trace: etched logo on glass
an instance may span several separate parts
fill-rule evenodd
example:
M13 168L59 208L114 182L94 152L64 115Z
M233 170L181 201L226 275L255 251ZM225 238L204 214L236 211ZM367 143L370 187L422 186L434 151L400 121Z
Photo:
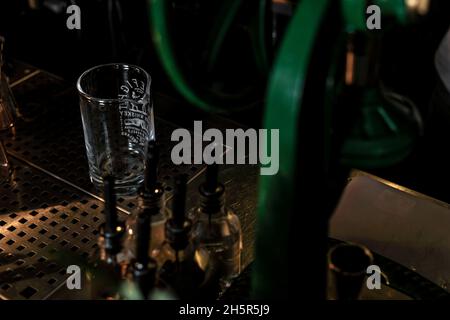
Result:
M119 94L119 99L122 101L119 106L121 121L122 125L121 130L121 134L129 138L131 142L141 145L145 145L148 141L151 129L148 116L148 110L150 107L147 101L152 101L144 99L145 95L145 82L134 79L127 80L125 84L120 87L121 94Z

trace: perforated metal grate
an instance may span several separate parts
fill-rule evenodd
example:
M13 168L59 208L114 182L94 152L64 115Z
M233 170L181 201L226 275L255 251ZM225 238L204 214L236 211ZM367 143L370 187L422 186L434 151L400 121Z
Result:
M86 258L95 251L99 226L103 221L103 203L92 195L99 195L89 180L82 128L77 96L72 86L45 72L39 72L21 83L19 74L14 74L18 84L13 88L23 118L17 122L13 132L1 136L9 154L14 168L11 180L0 185L0 298L13 299L42 299L49 298L66 281L66 266L57 261L55 254L63 252ZM229 204L239 214L244 232L244 248L243 265L247 265L252 260L254 225L255 188L258 173L255 165L238 168L226 167L220 176L233 193L229 193ZM156 131L161 148L160 177L170 195L173 174L186 173L191 182L187 199L187 208L198 202L197 188L200 182L197 178L203 170L202 166L175 166L170 159L171 142L170 135L177 126L160 119L156 119ZM118 198L118 205L130 213L137 208L136 198ZM20 67L15 70L28 70ZM126 214L120 213L123 220Z
M93 186L89 179L88 170L82 126L78 104L78 97L72 88L62 84L60 80L44 72L42 72L13 89L22 110L36 110L26 116L33 120L27 121L19 120L16 124L15 130L7 135L4 141L8 152L52 173L61 178L74 184L83 189L95 194L99 193ZM172 175L179 173L187 174L189 178L194 177L201 169L197 166L181 165L177 166L173 165L170 159L170 151L173 146L170 141L171 132L178 127L160 119L156 119L156 129L158 141L168 142L160 145L160 176L166 186L166 192L172 192ZM133 211L136 207L135 198L118 198L118 205L128 211Z
M66 271L67 265L62 265L54 259L56 253L60 250L86 258L92 253L96 246L98 227L103 221L103 206L102 202L82 193L75 189L49 176L16 161L12 161L13 167L13 175L11 181L3 183L0 188L0 295L9 299L41 299L45 298L66 279ZM123 219L126 217L121 213Z
M13 160L14 171L11 181L0 184L0 297L8 299L45 299L66 280L66 266L59 263L53 258L58 251L74 254L86 258L95 250L99 225L103 222L103 203L87 193L98 194L89 180L82 128L78 105L78 98L73 89L58 78L44 72L40 72L23 82L18 83L13 89L23 117L17 121L14 130L2 137L9 154L20 160ZM191 178L201 170L195 166L173 166L169 158L171 145L161 145L160 175L169 194L172 190L172 174L185 173ZM170 135L175 126L159 119L155 122L159 141L170 141ZM136 209L136 198L118 198L118 205L127 211L132 212ZM55 178L40 170L40 167L61 179ZM76 185L79 189L70 186L66 181Z

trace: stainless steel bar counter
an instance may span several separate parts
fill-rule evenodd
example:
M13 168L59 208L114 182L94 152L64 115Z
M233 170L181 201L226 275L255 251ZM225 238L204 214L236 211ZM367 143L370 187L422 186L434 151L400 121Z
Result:
M11 131L1 135L13 169L11 179L0 185L0 298L5 299L45 299L62 297L66 299L81 297L64 289L67 276L65 265L55 258L61 253L79 256L86 258L93 253L97 245L98 226L103 222L103 199L90 183L77 96L75 86L50 73L19 62L9 63L10 82L19 107L20 116ZM243 231L243 267L247 266L253 258L253 247L258 167L249 165L223 166L220 176L227 189L227 202L239 215ZM202 178L203 166L174 165L170 159L170 133L178 126L169 119L158 117L160 108L169 108L173 102L170 98L155 94L156 128L157 138L161 146L160 176L170 196L172 189L171 183L173 174L184 173L188 175L188 189L187 206L192 207L197 201L197 189ZM118 197L119 213L123 219L137 208L136 198ZM236 126L236 124L220 118L211 119L224 127Z

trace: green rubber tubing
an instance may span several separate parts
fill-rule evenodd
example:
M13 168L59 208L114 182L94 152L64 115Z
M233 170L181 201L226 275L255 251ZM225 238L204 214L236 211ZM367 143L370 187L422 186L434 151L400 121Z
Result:
M226 36L237 13L243 0L228 0L223 2L221 7L219 16L215 23L211 33L209 37L207 48L210 48L210 54L207 61L207 68L210 72L215 64L216 64L219 53Z
M178 65L172 47L166 19L166 0L149 0L150 23L153 41L155 45L157 53L167 74L175 87L184 98L190 103L206 112L217 113L224 113L244 109L241 106L231 105L224 107L213 104L198 95L198 94L189 84ZM207 64L214 63L220 49L226 34L229 29L234 18L241 4L242 0L233 0L226 5L229 10L224 12L220 19L221 23L217 29L217 37L212 44L212 55Z
M280 153L279 170L276 175L260 177L258 201L257 229L254 270L252 276L252 296L257 299L274 298L279 298L289 286L288 245L290 217L293 213L295 178L294 172L298 164L295 147L298 143L298 124L307 72L315 42L324 17L331 0L301 0L287 29L274 64L269 82L264 122L267 129L279 129L279 149Z
M212 107L201 98L195 94L186 81L177 64L173 53L166 21L166 15L165 0L150 0L150 4L149 8L150 12L150 21L153 41L160 59L165 69L177 90L191 103L208 112L217 112L216 108Z

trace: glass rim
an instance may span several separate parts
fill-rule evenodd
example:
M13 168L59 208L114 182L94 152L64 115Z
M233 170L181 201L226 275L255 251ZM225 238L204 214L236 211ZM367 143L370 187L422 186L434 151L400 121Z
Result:
M340 273L345 276L359 276L366 273L366 270L355 271L355 272L343 270L341 267L337 266L333 258L333 254L339 249L344 248L348 248L359 249L362 254L367 258L369 263L368 266L372 264L374 260L373 254L366 246L358 244L352 243L341 243L334 246L329 250L327 255L328 257L328 265L329 269L335 272Z
M136 69L143 73L147 80L145 95L147 95L151 85L152 79L148 72L141 67L132 64L124 63L105 63L107 64L102 64L94 66L86 70L78 77L76 86L78 93L88 100L103 103L116 103L119 101L133 101L132 99L106 98L101 98L93 96L85 92L81 84L82 79L88 74L93 71L99 69L107 67L116 66L126 69Z

